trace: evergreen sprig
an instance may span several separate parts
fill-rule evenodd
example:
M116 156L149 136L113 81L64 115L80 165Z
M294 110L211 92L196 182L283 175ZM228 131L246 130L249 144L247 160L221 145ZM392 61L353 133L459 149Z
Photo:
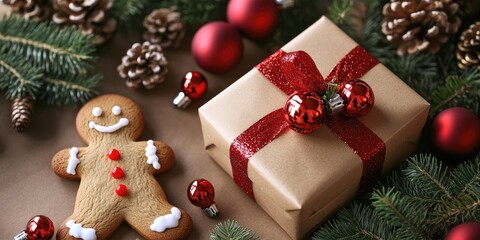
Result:
M1 18L0 22L0 52L21 56L31 61L34 66L41 69L45 72L51 72L59 74L71 73L78 74L85 72L86 69L90 69L94 60L93 53L96 50L91 37L83 34L74 27L70 27L60 28L52 22L38 22L25 19L15 15L12 15Z
M0 90L4 92L8 101L17 98L30 97L37 102L59 105L69 105L83 103L97 93L95 89L101 79L101 75L89 76L89 70L96 59L94 55L95 48L92 37L83 35L77 28L72 27L62 28L50 22L41 23L19 17L15 15L0 18Z
M213 240L255 240L259 239L256 235L252 233L248 230L239 225L237 221L231 220L227 220L227 221L220 223L216 224L215 226L210 233L210 239Z
M462 75L451 75L447 77L444 84L436 88L431 95L430 102L432 104L431 115L434 115L444 109L449 107L458 106L462 106L470 109L476 112L478 116L480 113L480 69L473 68L466 71L464 71Z
M12 100L18 97L24 97L29 96L35 99L35 97L39 91L41 87L41 79L43 74L40 70L33 67L31 63L19 56L14 56L0 55L0 90L4 91L7 99Z
M383 184L373 191L371 198L372 202L370 206L357 203L353 203L349 206L340 210L338 214L315 233L314 239L318 240L339 239L348 239L353 233L363 237L357 239L440 239L449 229L458 224L468 221L480 221L480 155L476 156L473 160L465 162L449 172L438 159L429 154L419 154L409 160L387 178L387 184ZM387 231L377 231L375 237L365 237L361 234L369 231L365 226Z
M147 8L152 1L146 0L115 0L113 4L112 10L113 16L118 22L120 26L124 29L124 27L130 27L134 23L139 23L143 20L144 14Z
M90 77L71 75L68 76L46 77L43 80L43 90L40 96L40 100L45 103L51 105L72 105L85 102L89 99L98 94L96 87L99 83L103 76L95 75Z
M148 14L155 9L160 8L174 8L181 13L183 22L188 26L190 30L194 30L206 23L215 20L225 19L228 0L197 0L193 1L189 0L165 0L161 1L139 0L116 0L112 9L113 16L117 19L121 26L128 26L133 29L141 29L141 23ZM138 26L136 28L131 26Z

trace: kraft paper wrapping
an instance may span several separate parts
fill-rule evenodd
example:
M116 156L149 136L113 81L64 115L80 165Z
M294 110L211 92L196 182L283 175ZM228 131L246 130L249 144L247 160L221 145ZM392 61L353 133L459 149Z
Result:
M253 183L253 188L256 202L294 239L298 239L332 214L339 208L353 199L358 188L363 168L361 159L344 143L331 132L325 125L321 129L309 135L299 134L291 130L287 130L251 158L248 165L248 175ZM284 106L287 96L266 79L258 70L253 69L199 109L206 151L231 177L232 171L229 158L229 146L235 138L254 123L269 113ZM386 156L383 172L392 168L414 151L428 114L429 104L405 84L384 66L379 64L361 78L373 88L375 95L375 105L371 112L359 120L379 136L386 144ZM329 20L323 17L281 49L287 52L301 50L306 51L314 60L322 75L326 77L336 63L357 44Z

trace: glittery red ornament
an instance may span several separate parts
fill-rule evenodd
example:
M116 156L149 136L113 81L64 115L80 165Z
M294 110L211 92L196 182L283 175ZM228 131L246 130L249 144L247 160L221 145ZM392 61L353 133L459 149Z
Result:
M21 233L14 237L15 240L48 240L52 238L54 234L54 226L52 222L48 217L41 215L37 215L28 221L25 231Z
M119 167L114 167L112 170L112 174L113 178L118 179L123 178L125 175L123 169Z
M466 222L468 223L463 223L456 226L446 235L445 240L479 240L480 238L480 223L476 222Z
M239 29L249 37L255 39L261 39L270 35L277 25L279 12L278 7L274 0L230 0L227 9L227 16L228 22L232 24Z
M234 26L225 22L216 21L204 25L196 32L192 40L191 50L195 60L202 68L208 71L216 73L220 73L228 71L235 67L242 57L243 51L243 43L239 33Z
M461 107L455 107L444 110L434 118L432 126L432 137L434 145L438 150L448 158L463 159L468 157L474 154L480 150L480 120L473 112Z
M342 89L339 94L345 102L345 107L343 113L345 116L352 117L358 117L366 115L373 107L375 99L373 91L369 85L365 82L361 80L353 80L344 84Z
M207 89L207 83L204 76L200 73L195 71L191 71L186 73L181 84L181 92L177 95L173 101L174 107L185 108L190 104L191 100L198 99L202 97L206 93Z
M110 160L114 160L115 161L119 159L120 159L120 154L118 150L116 149L111 149L108 153L108 157Z
M123 184L119 184L116 188L115 190L116 194L120 196L124 196L126 195L128 191L126 186Z
M187 191L187 195L190 202L196 206L201 207L206 213L209 217L213 217L218 215L219 211L215 204L214 199L215 193L213 185L209 181L205 179L196 179L189 184Z
M291 128L299 133L308 134L321 127L322 124L325 120L326 115L326 111L325 106L321 97L315 93L309 92L293 93L288 99L284 107L285 114L285 118L289 123Z

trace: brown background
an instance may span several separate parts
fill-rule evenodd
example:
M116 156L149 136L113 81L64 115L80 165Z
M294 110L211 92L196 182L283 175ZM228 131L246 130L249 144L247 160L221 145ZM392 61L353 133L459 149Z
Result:
M244 56L239 65L229 73L221 75L214 75L200 69L195 63L190 53L190 42L191 36L187 36L180 49L165 51L169 62L169 72L166 82L149 91L132 90L126 87L124 81L117 75L116 68L126 51L135 41L139 41L138 37L130 37L117 33L114 39L99 50L100 58L97 69L106 76L100 86L101 93L117 93L128 97L135 101L144 111L146 128L140 140L154 139L166 142L174 149L177 159L175 166L158 178L171 203L187 211L193 219L194 227L190 239L209 239L209 232L215 224L227 219L234 219L263 238L272 239L288 239L286 233L260 208L242 192L238 189L234 183L209 157L204 150L200 124L197 111L199 107L224 89L266 57L268 53L251 42L244 40L245 45ZM11 239L25 228L25 224L34 215L42 214L51 218L57 227L73 212L74 204L78 183L57 177L50 168L50 160L57 151L67 147L84 146L75 130L75 118L79 107L58 107L36 106L31 126L24 134L17 133L11 127L10 115L11 111L10 103L1 95L0 103L0 239ZM171 102L179 90L180 81L185 73L190 70L199 70L206 75L209 87L206 97L191 104L187 110L174 109ZM221 212L220 218L210 219L204 215L203 211L189 203L186 194L188 183L197 178L206 178L212 182L216 191L215 199ZM130 239L141 238L125 222L115 232L111 239Z

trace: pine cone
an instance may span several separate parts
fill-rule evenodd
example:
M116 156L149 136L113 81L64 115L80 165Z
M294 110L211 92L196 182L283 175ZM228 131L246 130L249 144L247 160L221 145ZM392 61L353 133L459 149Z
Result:
M383 9L384 19L382 23L382 31L386 36L387 40L394 46L397 47L397 53L402 56L406 53L411 54L418 52L438 52L443 44L447 42L450 34L454 34L458 31L461 21L457 14L459 5L451 0L391 0L391 2L386 4Z
M143 34L143 38L147 41L149 41L154 44L160 44L164 48L173 47L177 47L182 39L185 33L185 26L181 20L181 14L172 9L163 8L155 10L151 13L144 19L143 24L147 31Z
M133 44L131 48L127 51L126 56L122 57L122 62L117 69L121 78L126 79L126 86L133 88L138 88L142 86L147 89L152 89L155 85L163 82L168 71L167 66L167 60L165 57L161 46L156 44L152 44L146 40L143 44L137 43Z
M28 19L32 19L42 21L50 18L51 14L51 8L48 0L2 0L2 3L11 7L13 12L15 12L23 16Z
M462 69L472 66L476 66L480 69L480 21L473 24L466 30L461 34L459 42L457 46L456 56L458 61L458 66Z
M33 101L31 97L21 97L19 98L15 98L12 104L12 116L11 114L12 124L13 128L18 132L22 132L28 127L30 123L30 119L33 111Z
M52 19L56 23L60 25L77 25L84 34L93 34L95 43L98 45L103 43L111 37L116 28L116 22L114 18L109 17L108 13L113 4L113 0L53 0L54 13Z

